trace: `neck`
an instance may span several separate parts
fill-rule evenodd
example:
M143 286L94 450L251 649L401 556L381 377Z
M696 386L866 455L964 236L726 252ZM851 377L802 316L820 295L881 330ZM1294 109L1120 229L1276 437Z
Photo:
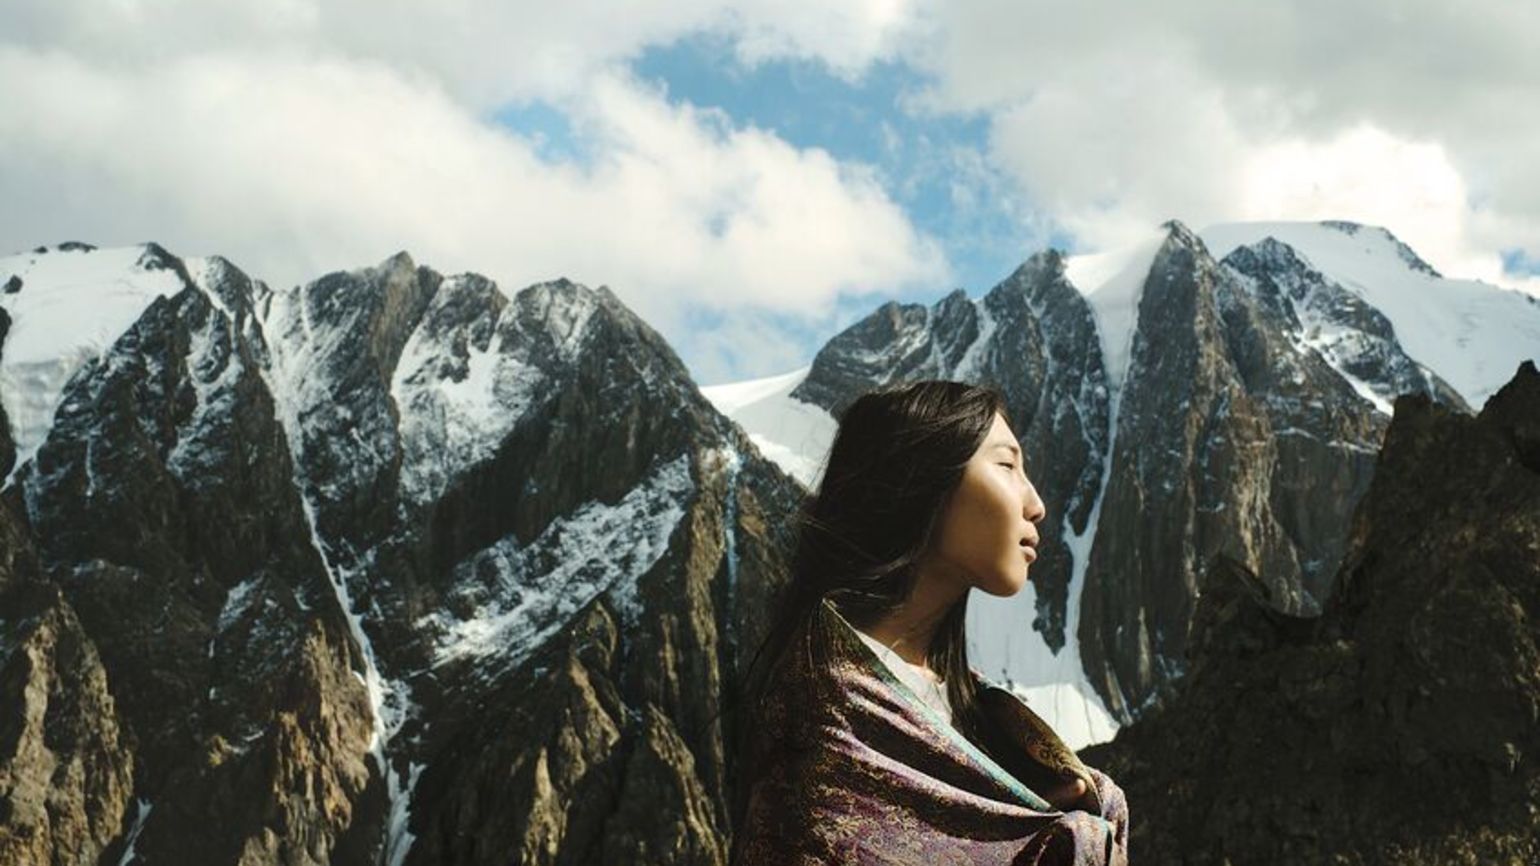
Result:
M866 628L866 633L891 649L908 663L928 668L927 655L938 626L949 610L968 590L968 584L940 570L921 566L910 594L901 605Z

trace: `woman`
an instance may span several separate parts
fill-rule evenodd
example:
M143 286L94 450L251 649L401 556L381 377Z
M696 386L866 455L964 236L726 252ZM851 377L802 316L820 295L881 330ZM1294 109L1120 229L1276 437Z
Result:
M748 866L776 863L1126 863L1127 813L1122 792L1106 775L1083 765L1049 728L1010 692L987 682L968 666L964 625L969 589L1009 596L1023 588L1045 509L1030 481L998 391L954 382L924 381L864 394L843 413L821 484L802 509L792 577L770 629L746 676L747 720L743 722L733 861Z

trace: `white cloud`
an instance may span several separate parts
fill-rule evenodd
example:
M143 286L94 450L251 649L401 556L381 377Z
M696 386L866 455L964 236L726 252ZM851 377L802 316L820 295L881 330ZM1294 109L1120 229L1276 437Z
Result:
M834 72L850 79L858 78L874 61L900 55L908 45L923 37L925 18L920 3L915 0L848 0L844 2L788 2L780 0L757 0L734 4L730 16L737 34L737 54L749 64L786 57L812 58L823 62Z
M735 123L719 113L676 104L627 76L615 59L722 18L783 52L834 52L840 32L900 27L902 7L868 3L832 16L832 28L819 28L816 4L797 15L797 31L770 38L770 7L746 13L687 3L618 17L597 4L516 9L493 4L364 13L361 4L290 2L268 17L266 4L165 3L29 6L3 14L10 35L43 47L0 42L0 198L0 244L11 249L70 238L109 244L155 239L184 254L221 253L261 278L284 284L374 262L402 248L438 270L485 272L510 290L559 275L611 288L691 358L698 335L679 329L691 307L828 317L838 296L943 282L949 270L938 246L917 232L867 169ZM488 122L488 106L533 95L553 100L580 138L582 159L559 161L543 155L538 142ZM744 375L774 372L787 354L769 334L738 365ZM883 39L867 35L867 50L880 52Z
M1540 295L1540 280L1502 274L1500 258L1491 250L1474 250L1472 240L1484 231L1472 206L1466 181L1451 162L1445 147L1436 143L1403 141L1365 124L1321 141L1290 139L1252 150L1240 171L1236 210L1244 219L1341 219L1389 227L1423 258L1448 275L1524 288Z
M917 24L916 0L678 0L618 5L610 0L568 0L558 3L464 0L452 3L425 3L406 0L141 0L21 0L0 11L0 30L15 45L58 48L109 66L164 62L183 56L271 50L277 46L302 55L338 56L371 61L438 80L458 99L479 108L529 98L559 99L583 91L591 78L651 47L703 31L730 37L740 56L751 63L784 56L813 59L852 76L875 60L892 54Z
M1540 24L1540 6L1495 2L1452 5L1434 0L1256 3L1191 0L1157 4L1039 2L959 2L938 6L928 26L935 37L914 55L938 80L923 103L936 110L983 111L993 120L993 157L1050 213L1092 247L1111 245L1172 216L1194 224L1257 218L1310 219L1328 217L1383 223L1453 276L1473 276L1518 286L1520 277L1501 274L1500 251L1515 248L1540 251L1540 125L1540 55L1531 44Z
M480 270L512 288L557 275L610 285L691 358L726 371L730 346L742 346L741 375L777 373L792 342L763 310L824 322L867 290L900 296L950 283L946 259L887 195L913 179L887 178L715 113L672 103L623 71L645 49L703 33L726 38L742 62L805 58L853 81L884 59L909 63L935 75L935 88L904 108L983 114L992 129L984 161L957 163L953 211L973 213L988 201L1017 228L1054 220L1088 246L1112 246L1173 216L1196 226L1225 220L1342 218L1387 225L1445 273L1520 284L1500 269L1501 250L1540 253L1540 113L1540 54L1528 43L1540 20L1534 4L1300 0L1289 4L1180 0L1163 4L885 0L682 0L625 7L592 0L550 5L477 0L448 4L331 0L117 0L23 0L0 9L0 248L75 238L114 244L155 238L184 253L222 252L261 276L284 283L377 260L403 247L441 271ZM498 108L535 99L552 106L574 129L583 158L554 161L535 136L518 136L487 120ZM722 312L726 338L694 333L686 322L701 306Z
M1030 200L1063 223L1082 243L1095 247L1120 245L1148 234L1152 226L1173 217L1200 224L1224 213L1232 190L1224 178L1236 169L1244 147L1214 90L1181 65L1154 55L1114 68L1107 59L1063 60L1059 74L1039 82L1028 98L1004 104L993 112L991 148L993 158L1022 184Z

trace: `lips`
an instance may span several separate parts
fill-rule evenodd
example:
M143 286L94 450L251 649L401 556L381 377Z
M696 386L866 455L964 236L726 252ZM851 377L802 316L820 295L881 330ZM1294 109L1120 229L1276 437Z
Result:
M1038 556L1035 546L1035 542L1030 541L1026 539L1022 539L1019 544L1023 553L1028 557L1029 561L1035 561Z

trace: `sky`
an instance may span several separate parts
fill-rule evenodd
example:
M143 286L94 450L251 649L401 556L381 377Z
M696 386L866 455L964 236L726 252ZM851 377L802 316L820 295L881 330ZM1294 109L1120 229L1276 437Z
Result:
M1422 0L1196 2L822 0L406 3L399 0L10 0L0 15L0 254L76 239L107 247L155 240L181 256L223 255L255 277L282 286L377 263L401 250L442 273L481 272L509 292L559 276L609 288L669 340L701 386L771 375L806 365L823 342L886 300L929 303L960 286L976 298L1042 248L1091 253L1128 244L1173 217L1197 229L1222 221L1341 219L1386 226L1444 274L1540 293L1540 51L1540 5Z

